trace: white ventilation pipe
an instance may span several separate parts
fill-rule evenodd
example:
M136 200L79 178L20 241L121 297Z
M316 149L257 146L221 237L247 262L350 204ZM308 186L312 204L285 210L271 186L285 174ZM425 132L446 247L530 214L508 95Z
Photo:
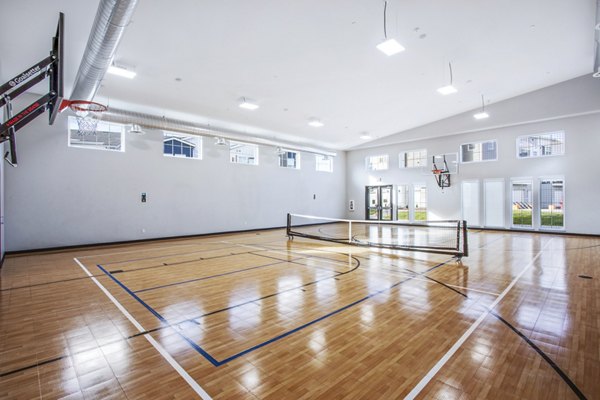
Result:
M139 0L101 0L98 9L76 78L70 100L81 100L92 101L109 66L125 30L130 21Z
M109 66L125 30L130 21L139 0L101 0L82 60L76 77L74 87L69 99L92 101ZM102 113L102 119L111 122L138 125L145 128L165 130L187 134L222 138L256 144L274 146L283 146L290 149L335 157L336 153L305 146L288 143L278 142L267 139L252 137L232 131L219 129L186 121L178 120L147 114L133 112L110 107L107 111Z
M212 126L186 121L157 116L143 113L135 112L109 107L107 111L103 112L101 118L105 121L128 125L138 125L144 128L162 130L191 135L221 138L248 143L278 147L283 147L287 149L328 156L336 156L337 154L333 152L308 146L271 140L266 138L252 137L244 133L240 133L230 130L222 129Z

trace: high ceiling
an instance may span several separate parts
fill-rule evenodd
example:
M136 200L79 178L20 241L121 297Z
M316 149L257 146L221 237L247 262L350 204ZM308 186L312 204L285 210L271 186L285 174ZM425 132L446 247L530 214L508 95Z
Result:
M133 80L107 75L96 99L135 111L153 111L162 115L183 117L256 135L344 150L365 142L358 137L364 132L380 138L479 107L481 94L495 102L589 73L593 68L595 0L505 0L501 1L445 0L388 0L387 32L407 49L402 53L388 57L374 48L383 38L383 0L332 0L272 1L141 0L116 54L116 62L136 69L137 77ZM0 0L4 34L0 35L0 79L3 83L48 54L59 11L65 12L66 28L65 89L69 96L99 1L63 0ZM452 62L457 93L444 97L435 90L449 83L448 62ZM256 112L238 108L238 100L243 96L257 101L260 107ZM307 121L314 116L326 125L320 128L309 127Z

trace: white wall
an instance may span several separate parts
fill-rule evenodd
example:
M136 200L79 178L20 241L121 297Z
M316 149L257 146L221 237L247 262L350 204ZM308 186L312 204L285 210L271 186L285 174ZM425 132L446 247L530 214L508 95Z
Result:
M302 153L301 170L279 168L275 147L260 146L259 166L230 164L228 146L215 146L212 139L204 138L203 160L169 158L162 155L162 131L150 131L144 136L126 134L125 153L67 147L67 118L65 113L58 117L54 126L48 126L45 114L17 134L19 167L6 169L6 251L208 233L285 226L287 212L343 217L345 192L345 155L342 151L334 160L334 173L315 172L315 155ZM141 192L148 193L148 203L140 203Z
M425 182L428 186L430 219L461 219L460 184L462 180L479 179L481 186L485 178L505 178L505 227L509 229L511 220L509 183L511 177L534 177L534 202L537 202L538 178L544 176L564 175L565 181L566 231L574 233L600 234L600 214L597 210L600 198L595 165L600 147L600 113L593 110L600 110L600 80L578 79L562 84L564 91L557 91L555 87L544 89L509 100L499 105L504 109L529 108L535 115L542 115L538 109L557 102L556 96L574 96L573 101L581 106L575 109L571 103L567 109L576 116L553 118L549 115L544 122L528 122L503 120L505 127L485 129L477 132L444 135L461 123L467 131L476 125L471 112L437 122L426 129L430 131L436 129L441 137L434 139L414 140L414 132L409 132L406 136L399 134L381 140L382 145L350 151L347 155L347 200L353 199L356 203L356 211L346 213L350 219L365 219L364 203L365 186L372 184L396 184ZM452 186L442 191L436 184L432 175L419 170L399 169L398 164L398 154L403 151L426 148L429 155L453 152L458 152L461 144L495 138L498 142L498 161L463 164L459 165L459 174L453 178ZM552 131L564 130L566 134L566 151L564 156L545 157L534 159L518 159L516 155L516 140L518 136ZM391 167L388 171L374 172L365 170L365 156L389 153ZM490 126L497 116L490 109ZM414 129L424 134L426 127ZM553 113L565 115L556 108ZM456 122L462 118L466 121L462 123ZM524 113L518 112L517 116L522 117ZM589 102L580 102L583 97ZM588 85L582 85L581 81L586 81ZM479 197L483 202L483 194Z

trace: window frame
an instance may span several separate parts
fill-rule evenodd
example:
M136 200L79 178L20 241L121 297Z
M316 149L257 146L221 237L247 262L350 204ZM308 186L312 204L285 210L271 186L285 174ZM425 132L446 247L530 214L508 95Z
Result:
M534 181L533 177L516 177L514 178L510 178L510 195L509 199L510 211L510 228L520 230L535 230L536 218L534 215L536 208L534 192ZM531 225L518 225L514 224L514 209L513 188L513 184L525 183L530 184L531 190Z
M515 145L515 150L517 159L543 158L548 157L560 156L564 156L566 152L566 132L563 130L555 130L557 131L552 131L525 135L521 135L516 138ZM544 135L548 135L557 134L557 133L562 135L562 144L561 142L562 152L559 154L545 154L533 155L521 156L519 143L522 138L539 137Z
M499 156L498 153L498 143L497 139L490 139L488 140L483 140L465 143L461 144L459 149L460 163L463 164L468 164L484 162L491 162L498 161ZM481 145L481 154L483 158L483 143L493 142L495 150L495 159L464 161L463 156L463 146Z
M229 158L230 164L244 165L257 166L259 165L259 145L240 141L229 140ZM241 145L254 147L256 151L255 152L254 163L246 163L235 161L233 161L232 156L232 147L231 149L232 144L241 144Z
M315 170L318 172L325 172L332 173L333 171L333 156L328 155L316 154L315 155ZM321 157L329 161L329 169L319 169L319 165L320 165L319 161L319 157Z
M566 184L564 176L560 175L555 175L553 176L540 176L537 181L538 185L538 209L536 213L536 217L538 226L540 231L559 232L566 231L566 211L565 207L566 201L565 202L566 194ZM561 227L543 226L542 223L542 193L541 186L543 181L562 181L563 192L562 197L563 197L562 212L563 223Z
M403 151L398 154L399 168L404 169L422 168L426 168L428 164L428 152L426 148L421 148L419 149L415 149ZM424 153L423 157L417 158L424 161L422 165L416 165L408 166L408 159L407 155L410 153L418 153ZM413 154L413 163L415 159Z
M282 152L278 154L278 164L280 168L291 169L300 170L301 168L301 152L296 150L285 149L281 149ZM283 155L288 153L294 153L296 156L295 160L295 164L294 166L282 165L282 161L284 160Z
M365 165L367 170L370 171L384 171L389 170L389 154L378 154L380 155L366 156L365 161ZM375 158L382 158L385 157L386 163L385 168L379 168L375 169L371 167L374 163L370 163L370 159Z
M203 160L203 155L202 153L203 149L203 141L201 136L180 134L180 133L164 130L163 131L163 155L164 157L180 159L186 159ZM196 149L198 154L197 157L190 157L165 153L164 148L164 144L167 139L167 135L171 138L181 139L185 138L192 137L197 140L197 145Z
M98 121L97 129L102 132L106 132L106 130L99 129L98 127L105 125L109 127L120 127L120 134L121 138L120 143L120 149L112 149L104 147L95 147L83 145L79 145L71 143L72 138L71 136L72 132L76 131L76 128L71 128L71 125L75 126L77 123L75 116L68 116L67 123L67 146L71 148L76 148L90 150L97 150L102 151L124 153L126 150L126 143L125 126L124 124L107 122L102 120ZM116 131L114 132L108 131L112 133L117 133ZM73 124L70 122L74 121Z

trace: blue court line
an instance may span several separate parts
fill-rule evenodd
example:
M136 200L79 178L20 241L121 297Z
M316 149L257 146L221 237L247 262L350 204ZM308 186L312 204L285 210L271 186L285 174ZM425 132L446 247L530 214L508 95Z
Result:
M127 287L106 270L100 265L98 263L97 267L130 295L142 305L164 324L170 325L168 321L161 315L155 310L147 304ZM173 330L191 345L196 351L202 355L215 366L220 366L219 362L215 359L207 352L185 335L176 329Z
M318 318L291 330L231 356L223 360L218 361L207 352L185 335L174 328L175 332L188 342L194 349L212 363L216 367L220 366L260 348L284 338L303 329L352 307L382 293L389 291L402 284L415 278L415 277L409 277L394 284L386 288L372 293L360 299ZM100 265L96 265L116 283L141 304L164 324L171 326L167 320L130 290L126 286L113 276ZM442 266L453 260L454 257L431 268L429 271Z
M284 261L280 261L278 262L272 263L259 266L256 266L243 269L237 270L205 277L197 278L192 279L184 281L167 284L133 291L133 293L139 293L157 289L188 283L192 282L205 280L223 276L234 274L246 271L275 265L284 263Z

